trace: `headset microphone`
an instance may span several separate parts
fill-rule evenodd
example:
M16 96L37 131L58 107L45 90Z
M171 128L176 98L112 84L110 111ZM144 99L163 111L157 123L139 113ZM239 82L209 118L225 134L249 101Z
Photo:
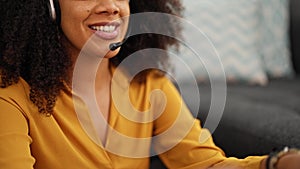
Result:
M58 24L60 24L61 21L59 1L57 0L49 0L47 4L49 9L49 14L51 18L51 20L57 23ZM123 45L126 41L128 37L128 33L130 32L130 27L131 29L130 25L131 25L129 22L129 27L127 33L125 37L125 39L122 39L124 40L116 43L112 43L109 45L109 49L112 51L116 50L117 49ZM127 1L130 2L130 0Z
M132 19L130 19L128 25L127 31L125 37L122 41L114 43L111 43L109 46L110 51L114 51L123 45L127 40L128 39L131 32L133 22Z
M124 40L120 42L112 43L109 45L109 49L112 51L114 51L120 47L126 42L127 38L124 39Z

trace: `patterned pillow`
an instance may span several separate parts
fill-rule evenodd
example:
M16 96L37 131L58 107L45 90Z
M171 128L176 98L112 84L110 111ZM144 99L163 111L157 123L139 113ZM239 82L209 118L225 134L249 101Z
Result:
M211 42L219 55L225 71L227 82L237 81L265 85L268 80L262 64L261 54L259 53L260 29L259 6L256 0L202 0L193 1L189 0L183 0L186 9L185 18L193 24L207 37L206 42L193 36L200 32L196 32L191 29L191 25L184 25L183 35L185 39L193 44L198 44L197 48L200 48L201 53L197 53L201 60L202 61L197 60L191 49L183 47L180 51L180 55L189 68L193 71L198 80L207 80L208 77L207 70L214 73L208 78L218 78L222 72L219 72L219 65L217 64L217 58L207 51L207 45L203 45ZM181 69L175 69L176 78L184 80L185 76Z
M289 76L293 74L289 44L289 38L288 34L289 24L289 11L288 13L289 5L289 0L261 0L262 6L262 50L263 59L266 71L270 77L284 77Z

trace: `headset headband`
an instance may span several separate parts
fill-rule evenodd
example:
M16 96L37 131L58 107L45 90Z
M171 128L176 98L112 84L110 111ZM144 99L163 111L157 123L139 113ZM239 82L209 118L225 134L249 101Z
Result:
M56 12L53 0L49 0L49 4L48 2L50 16L53 21L55 21L57 17L56 14L55 10Z

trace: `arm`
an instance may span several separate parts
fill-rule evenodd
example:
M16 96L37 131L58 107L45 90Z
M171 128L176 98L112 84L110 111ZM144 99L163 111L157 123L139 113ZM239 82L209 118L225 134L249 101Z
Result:
M260 166L260 169L266 169L266 159L263 159Z
M32 169L35 161L30 152L30 144L32 141L28 134L28 127L27 120L15 104L9 102L0 98L0 167L7 169Z
M299 169L300 167L300 150L296 148L288 149L290 148L285 147L283 150L273 153L269 156L267 160L266 159L262 161L261 165L261 169ZM268 165L265 164L269 163L268 164Z
M239 159L231 157L226 157L223 151L218 147L214 143L210 133L207 129L201 128L199 120L194 119L175 88L172 83L167 81L163 85L162 89L167 99L166 107L164 112L155 122L154 135L161 135L169 129L175 126L174 132L170 132L171 134L167 135L156 142L156 150L160 151L176 140L177 144L169 150L162 152L159 156L168 168L193 168L202 169L211 168L216 169L220 168L233 169L260 169L264 162L265 156L251 156L244 159ZM200 135L204 136L205 140L200 140ZM177 135L182 135L185 137L177 138ZM176 125L173 124L177 120ZM183 128L189 129L187 131Z
M297 153L290 153L284 156L280 159L279 160L277 165L277 169L299 169L300 167L300 155L299 153L295 154ZM264 169L263 167L262 169Z

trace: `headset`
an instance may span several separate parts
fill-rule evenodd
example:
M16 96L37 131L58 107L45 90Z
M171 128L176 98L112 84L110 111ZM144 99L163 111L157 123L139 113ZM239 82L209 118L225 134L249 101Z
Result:
M49 12L50 16L52 21L59 23L60 23L61 17L59 2L58 0L49 0L48 4ZM127 1L130 2L130 0Z
M57 0L49 0L48 5L50 18L52 21L58 23L56 24L60 24L61 20L61 14L60 10L59 1ZM126 41L128 37L126 36L128 36L128 32L130 32L131 31L127 31L127 33L124 39L123 40L123 41L110 44L109 47L110 50L113 51L117 49L123 45ZM130 28L130 23L129 25L129 30ZM127 1L130 2L130 0Z
M49 10L50 18L52 21L57 23L60 24L61 17L60 8L58 0L49 0L48 5Z

